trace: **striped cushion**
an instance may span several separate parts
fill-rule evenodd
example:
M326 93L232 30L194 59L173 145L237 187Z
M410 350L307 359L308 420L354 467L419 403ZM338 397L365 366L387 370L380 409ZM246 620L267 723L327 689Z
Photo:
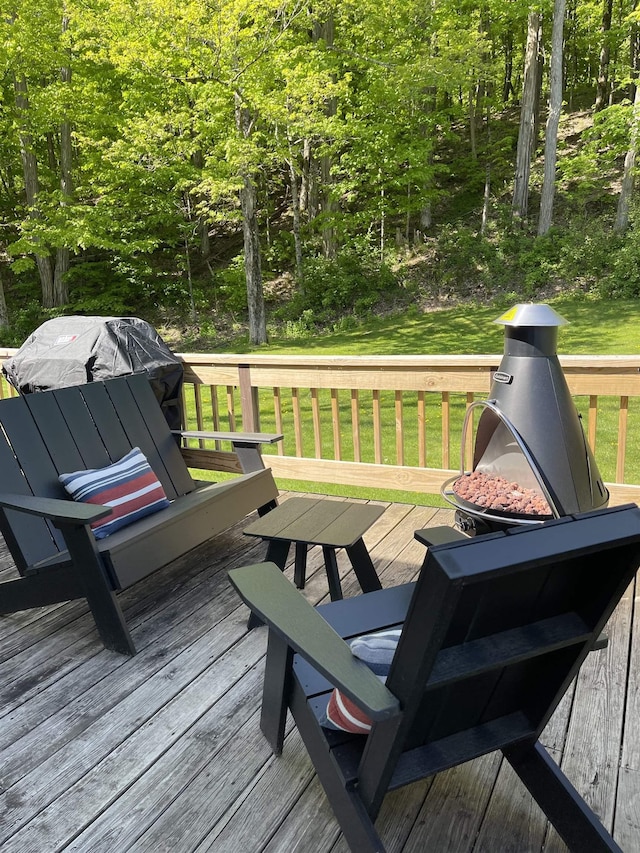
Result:
M401 633L401 629L393 629L357 637L349 642L353 655L364 661L382 681L386 681ZM324 727L359 734L366 734L371 730L372 722L360 708L336 687L330 697L324 717L321 722Z
M76 501L108 506L112 508L112 514L91 524L95 537L100 539L121 528L145 516L170 505L163 488L140 449L135 447L117 462L100 469L92 469L59 475L59 480L70 495Z

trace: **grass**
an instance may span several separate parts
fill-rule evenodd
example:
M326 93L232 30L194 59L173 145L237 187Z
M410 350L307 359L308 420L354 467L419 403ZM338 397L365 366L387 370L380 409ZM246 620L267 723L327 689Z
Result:
M464 354L468 355L501 353L503 348L503 327L493 322L518 299L511 302L491 306L469 303L452 308L421 313L415 310L388 317L371 317L352 329L314 336L310 331L307 337L298 339L275 338L267 345L253 349L239 339L230 351L297 354L353 355ZM640 354L640 300L598 300L585 295L584 297L556 298L547 301L570 323L559 330L559 352L563 354Z

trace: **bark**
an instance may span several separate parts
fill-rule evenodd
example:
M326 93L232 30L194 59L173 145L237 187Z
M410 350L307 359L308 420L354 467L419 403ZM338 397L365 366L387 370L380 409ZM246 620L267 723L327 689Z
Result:
M484 235L486 232L488 221L490 204L491 182L491 166L487 162L485 170L485 182L484 187L483 202L480 233Z
M629 50L629 65L633 79L629 87L629 97L632 101L635 100L635 94L636 82L640 68L640 28L634 19L630 25ZM631 10L635 12L637 6L637 2L633 2Z
M197 217L197 224L200 246L200 252L203 258L208 258L210 254L210 242L208 221L201 215ZM198 149L192 154L192 162L196 169L201 172L204 167L204 159L202 150ZM202 197L198 197L198 201L203 201Z
M513 34L510 30L505 34L504 41L504 74L502 92L502 99L505 104L514 93L514 89L512 80L513 72Z
M602 38L600 56L596 99L594 107L595 113L601 110L608 104L609 88L609 76L610 54L609 34L611 27L613 0L604 0L603 12L601 30Z
M258 221L257 220L257 193L255 183L248 175L243 175L243 187L240 192L241 205L243 218L243 230L246 280L249 322L249 335L251 344L256 345L267 343L266 322L262 279Z
M301 233L300 196L298 190L298 177L296 173L293 147L289 139L289 159L288 163L289 169L292 200L293 233L295 254L296 276L298 282L302 282L303 278L303 259Z
M538 76L538 57L540 42L540 15L536 12L529 12L528 29L520 120L516 158L516 166L512 207L512 214L514 221L526 220L528 205L530 166L535 137L534 133L535 127L537 82Z
M430 229L433 223L432 206L429 201L421 210L419 219L420 229L423 231Z
M33 148L33 139L24 121L21 125L19 132L20 150L25 187L25 193L28 210L27 216L31 219L38 219L37 204L37 197L39 190L38 165ZM41 281L42 303L44 307L54 307L54 278L51 258L47 255L36 252L35 259ZM14 78L14 86L16 97L16 106L21 114L25 116L29 108L28 91L26 78Z
M72 177L72 130L70 121L66 119L61 122L60 131L60 174L61 204L65 207L69 207L74 191ZM66 281L66 277L70 264L70 250L66 247L59 247L56 253L53 285L54 295L54 305L59 306L69 303L68 287ZM62 68L60 74L62 83L69 85L71 81L71 68L69 64ZM63 30L67 29L69 20L65 17L63 21Z
M552 223L556 176L557 148L557 138L559 122L562 106L563 81L562 77L563 55L563 31L566 0L555 0L552 34L552 42L550 68L550 85L549 112L546 126L544 164L544 174L538 231L539 236L545 235L549 230Z
M629 211L634 185L634 172L638 141L640 134L640 86L636 83L629 147L625 157L623 177L620 195L619 196L614 231L622 234L629 226Z
M470 149L471 157L473 161L477 160L476 122L476 105L477 89L474 88L469 90L468 101L468 111L470 140Z
M0 328L6 328L9 326L8 313L5 296L4 288L4 284L2 276L2 270L0 267Z
M334 202L331 189L331 160L329 154L324 154L320 162L320 178L322 189L319 207L323 215L322 238L324 257L329 258L335 257L336 251L334 229L332 223L332 213L334 209ZM334 45L334 19L330 13L326 20L314 24L312 36L314 41L323 39L328 48ZM327 116L335 115L337 108L336 98L327 98L325 112Z
M250 342L254 345L267 343L266 322L262 278L258 219L257 214L257 188L247 167L241 176L243 183L240 193L243 227L244 250ZM251 135L253 123L250 112L242 103L240 94L236 94L235 114L237 131L246 139Z
M485 168L485 178L481 224L480 233L485 235L489 219L491 196L491 161L490 157L491 147L491 110L490 105L487 105L486 120L486 124L487 148L488 152Z
M303 145L303 160L301 181L300 188L300 210L306 212L308 221L312 221L318 214L318 192L317 169L316 161L313 155L313 148L311 140L305 139Z

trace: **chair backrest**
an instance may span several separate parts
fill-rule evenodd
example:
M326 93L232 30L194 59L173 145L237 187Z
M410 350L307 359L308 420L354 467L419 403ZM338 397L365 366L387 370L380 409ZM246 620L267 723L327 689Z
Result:
M376 724L367 741L360 765L359 784L365 801L377 808L386 790L406 781L419 751L422 775L427 775L520 741L536 740L640 565L640 510L635 504L548 522L531 528L520 528L430 548L417 583L387 683L403 708L402 716Z
M135 446L140 447L170 499L192 491L195 486L148 380L144 373L100 382L0 400L0 474L3 491L24 495L59 498L68 497L57 479L59 474L78 470L103 467L119 459ZM1 530L20 570L65 548L59 531L37 518L8 510Z

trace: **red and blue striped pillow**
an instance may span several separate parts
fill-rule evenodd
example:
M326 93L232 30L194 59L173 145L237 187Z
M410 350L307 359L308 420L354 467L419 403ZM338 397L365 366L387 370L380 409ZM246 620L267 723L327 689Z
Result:
M348 642L353 655L363 661L382 681L386 681L401 633L401 629L392 629L356 637ZM356 734L366 734L371 730L372 721L363 711L338 688L333 689L321 723L324 727Z
M112 509L111 515L92 523L91 527L96 538L101 539L143 517L158 511L170 505L162 486L139 447L135 447L117 462L100 469L91 469L60 475L59 480L72 498L76 501L108 506Z

